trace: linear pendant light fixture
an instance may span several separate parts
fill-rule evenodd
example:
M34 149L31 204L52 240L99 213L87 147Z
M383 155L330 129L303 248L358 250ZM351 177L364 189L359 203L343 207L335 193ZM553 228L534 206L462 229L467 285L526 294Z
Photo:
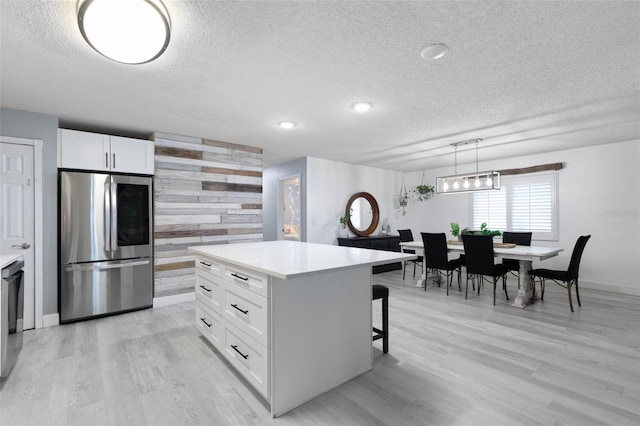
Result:
M152 61L160 56L166 49L169 43L171 26L168 12L161 0L79 0L77 8L78 25L84 38L90 46L102 55L115 61L127 64L142 64Z
M500 190L500 173L496 171L488 171L478 172L478 145L483 139L474 139L451 144L454 148L454 175L441 177L436 177L436 193L441 194L450 194L472 192L487 190ZM457 170L457 148L461 145L465 145L475 143L476 147L476 172L467 174L458 175Z

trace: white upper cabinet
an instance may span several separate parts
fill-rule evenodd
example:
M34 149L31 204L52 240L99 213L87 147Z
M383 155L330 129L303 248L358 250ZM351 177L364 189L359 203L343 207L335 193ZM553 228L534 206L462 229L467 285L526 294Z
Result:
M58 167L62 168L142 174L150 175L154 174L154 143L151 141L63 129L58 129Z
M146 174L154 174L154 144L152 141L112 136L110 145L111 149L111 170L116 172Z
M110 152L110 136L106 135L62 129L58 129L58 167L62 168L79 169L102 171L111 171L109 158Z

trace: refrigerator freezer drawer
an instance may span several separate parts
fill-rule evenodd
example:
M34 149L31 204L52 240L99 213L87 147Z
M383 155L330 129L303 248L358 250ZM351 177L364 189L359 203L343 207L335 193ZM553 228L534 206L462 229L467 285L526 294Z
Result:
M60 319L62 323L75 321L92 317L149 307L153 304L153 262L152 258L123 261L102 262L68 265L62 265L60 292Z

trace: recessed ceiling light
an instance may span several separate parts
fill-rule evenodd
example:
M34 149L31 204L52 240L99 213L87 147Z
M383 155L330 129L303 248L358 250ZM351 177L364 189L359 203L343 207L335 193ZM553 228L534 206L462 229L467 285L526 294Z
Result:
M169 15L161 0L79 0L77 8L78 24L82 35L90 46L103 56L118 62L129 64L140 64L152 61L161 55L169 44L171 27Z
M279 124L280 127L284 129L292 129L294 126L295 128L295 123L291 121L281 121Z
M365 102L358 102L353 105L353 109L358 112L365 112L371 109L372 105L371 103Z
M428 46L421 51L422 58L427 59L437 59L441 58L448 52L449 48L446 44L442 43L436 43Z

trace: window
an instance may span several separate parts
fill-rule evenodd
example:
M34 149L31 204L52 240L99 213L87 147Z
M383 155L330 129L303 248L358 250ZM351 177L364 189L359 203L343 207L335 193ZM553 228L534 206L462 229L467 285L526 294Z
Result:
M489 229L495 229L513 231L532 231L534 240L557 240L557 204L556 200L557 186L556 174L545 174L541 175L513 176L501 177L501 191L492 191L476 192L472 194L472 223L473 229L480 229L481 223L487 223Z

